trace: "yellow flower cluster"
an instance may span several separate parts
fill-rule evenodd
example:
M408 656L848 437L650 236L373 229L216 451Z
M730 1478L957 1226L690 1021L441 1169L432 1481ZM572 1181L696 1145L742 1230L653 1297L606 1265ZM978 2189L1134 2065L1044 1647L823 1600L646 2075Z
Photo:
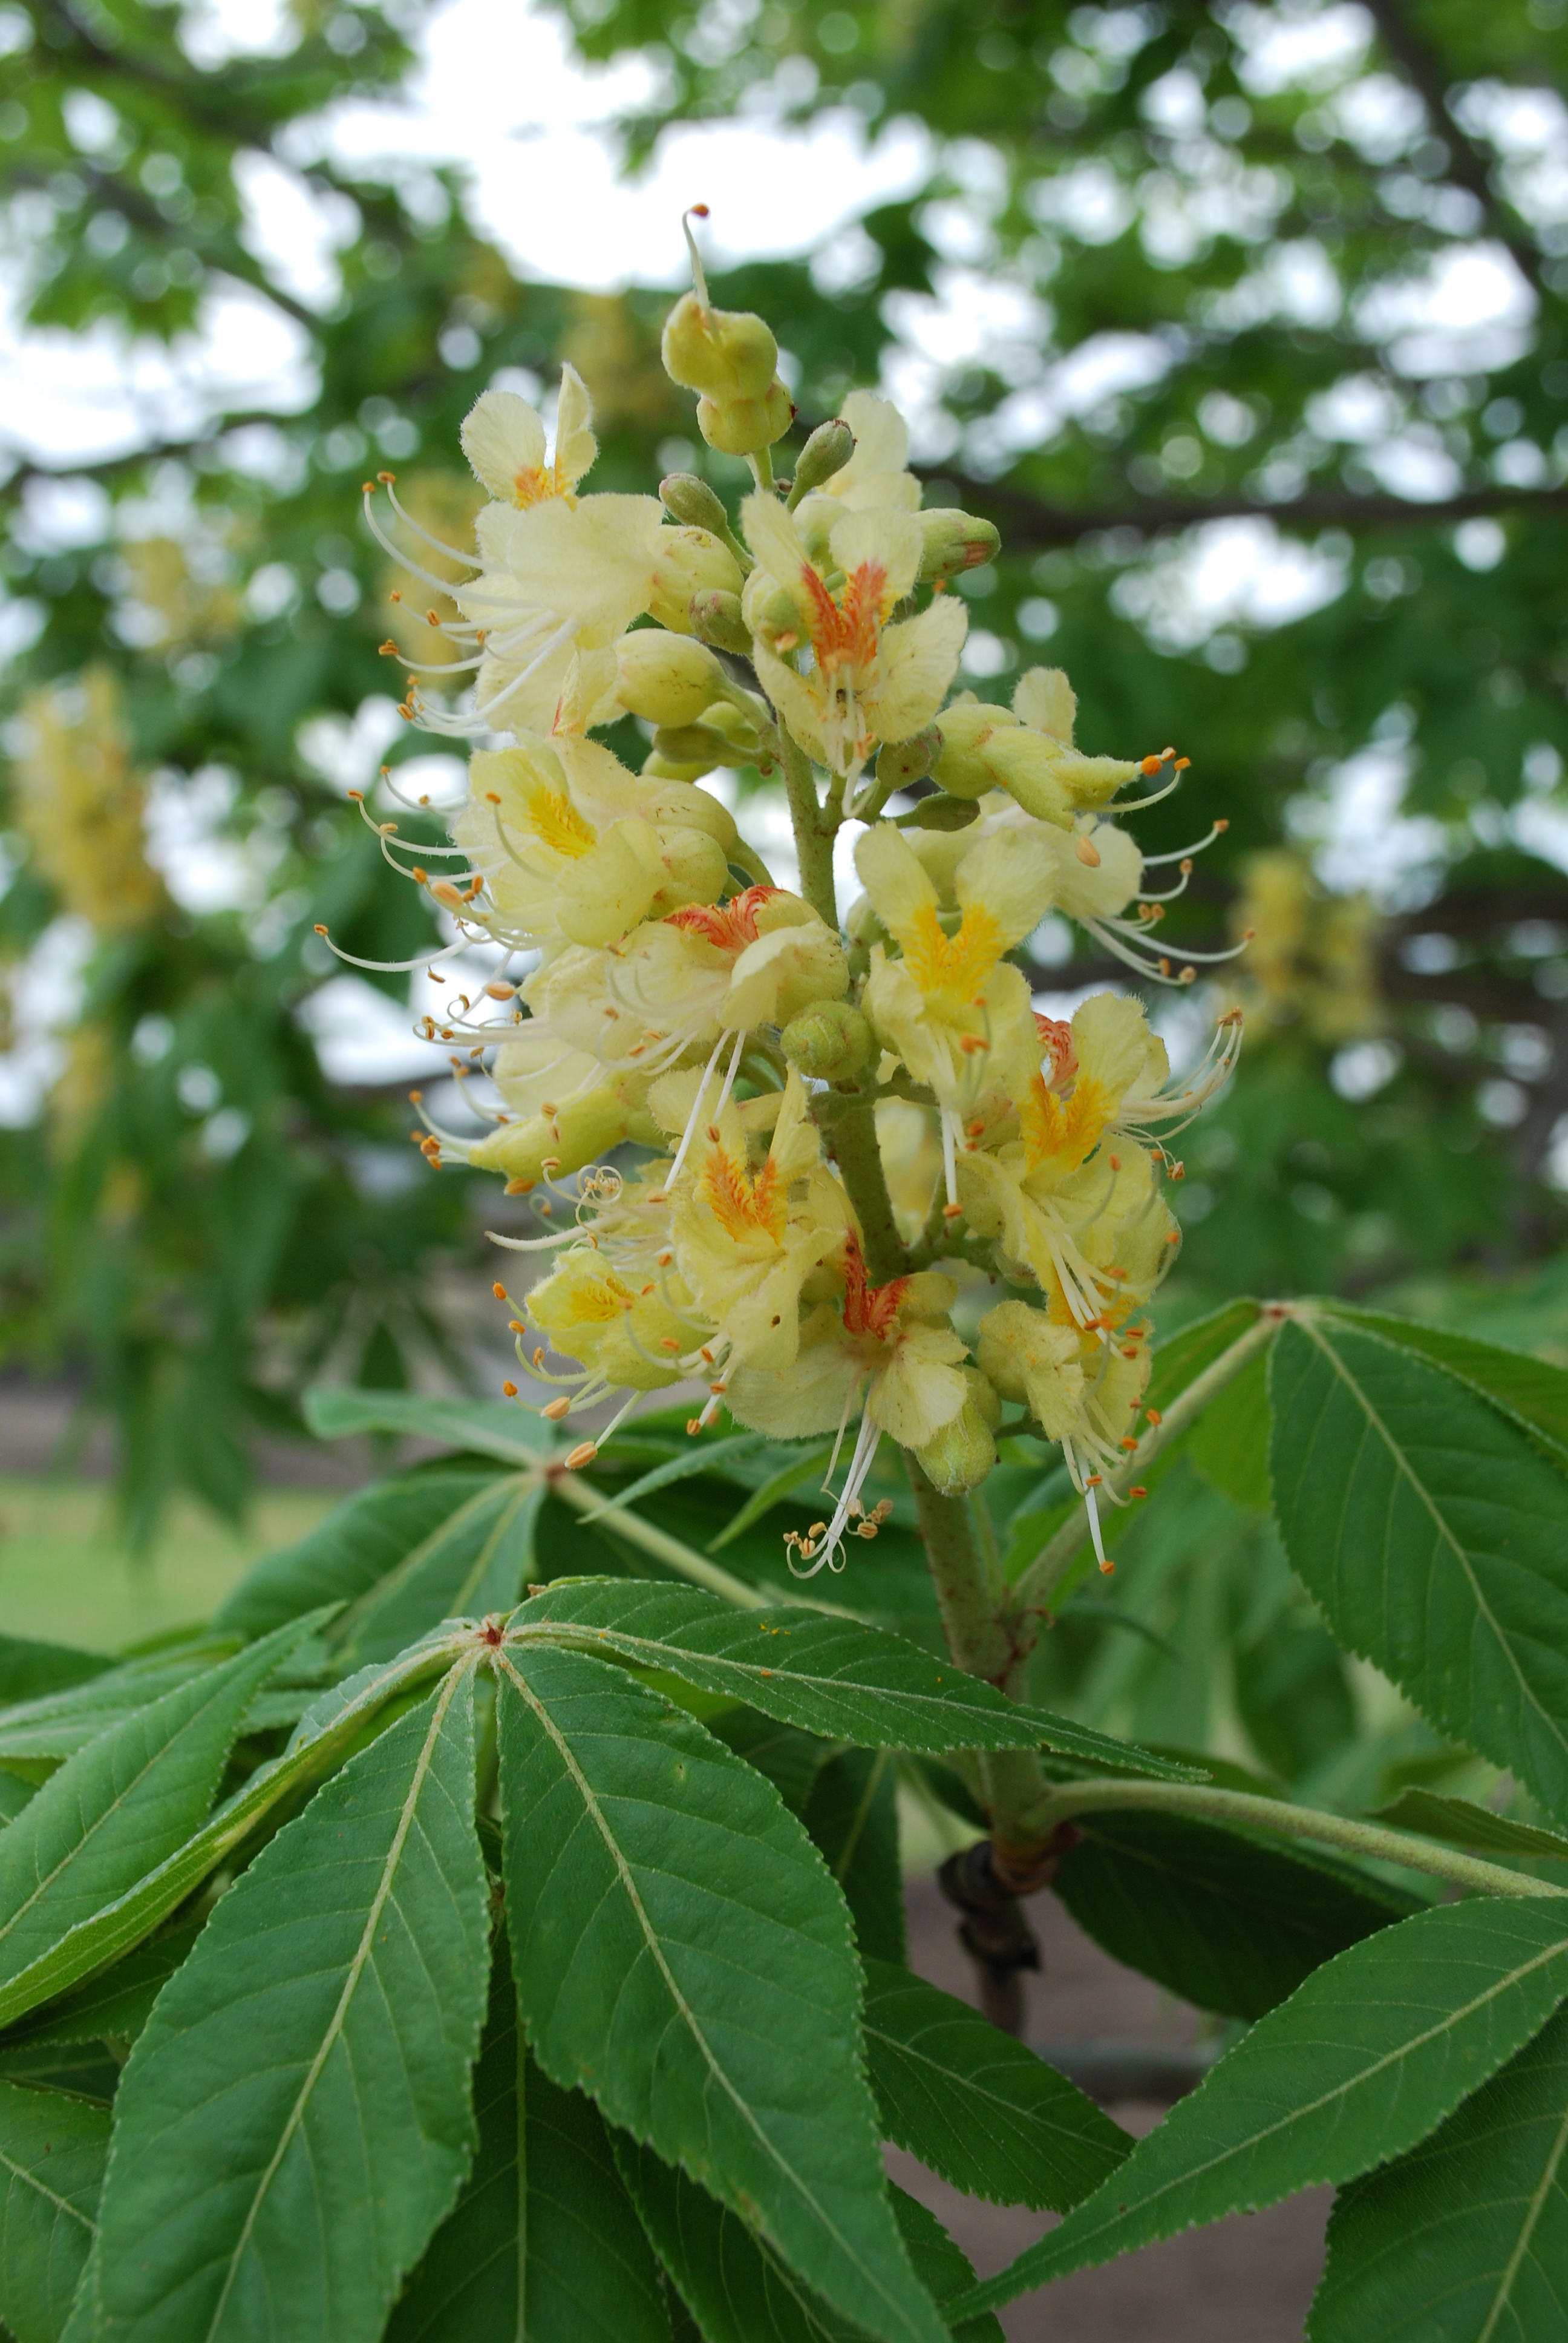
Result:
M804 446L792 481L775 483L769 448L791 422L765 325L713 309L699 277L665 335L671 377L701 393L699 422L713 447L749 458L755 485L734 516L705 482L678 476L657 498L582 492L597 448L584 386L564 370L554 431L516 394L487 392L464 425L463 447L487 493L465 582L428 573L462 615L442 625L459 658L433 673L460 701L410 682L407 713L436 729L480 735L445 879L415 872L450 918L453 954L487 943L503 954L482 1020L466 999L443 1030L484 1060L498 1103L478 1143L432 1129L420 1141L432 1161L463 1158L570 1210L570 1225L508 1244L556 1255L514 1322L522 1369L551 1389L552 1419L681 1383L705 1386L693 1430L719 1412L782 1440L827 1435L848 1460L829 1521L790 1541L796 1568L841 1562L845 1536L876 1532L860 1494L883 1433L951 1496L985 1476L1004 1416L1060 1443L1100 1538L1093 1490L1131 1445L1150 1370L1146 1307L1178 1243L1161 1175L1180 1172L1162 1143L1226 1077L1240 1037L1230 1018L1199 1072L1179 1083L1137 998L1101 992L1063 1024L1037 1014L1015 952L1049 912L1073 917L1146 978L1181 983L1154 935L1163 901L1114 800L1140 777L1175 787L1171 752L1123 760L1075 747L1075 698L1060 671L1031 669L1006 708L952 694L968 618L948 579L996 549L996 531L960 511L923 512L903 421L889 400L859 391ZM801 868L798 890L779 884L704 779L728 765L783 778ZM652 730L651 754L635 773L595 734L628 715ZM833 840L849 823L860 895L841 919L833 884ZM1001 1287L968 1340L953 1322L961 1287ZM387 548L416 576L421 531L384 480L404 533Z

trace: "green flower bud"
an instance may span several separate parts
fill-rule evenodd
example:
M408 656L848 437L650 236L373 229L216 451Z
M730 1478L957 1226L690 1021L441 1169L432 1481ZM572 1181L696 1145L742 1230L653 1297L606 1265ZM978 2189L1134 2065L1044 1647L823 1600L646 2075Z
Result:
M932 775L951 796L974 799L993 789L1004 789L1034 818L1070 829L1074 803L1069 787L1070 755L1046 736L1027 727L1010 710L990 703L959 702L942 712L940 724L944 746Z
M848 465L855 448L855 438L848 424L837 417L818 427L809 437L797 462L789 500L791 509L805 494L829 481Z
M651 1147L661 1143L662 1133L643 1102L647 1083L625 1081L594 1089L547 1113L498 1126L467 1151L472 1167L498 1173L526 1188L543 1177L546 1164L563 1176L576 1171L629 1139Z
M659 531L657 563L648 606L649 612L661 626L684 636L695 632L691 616L692 598L701 592L719 591L737 600L743 582L739 564L719 538L702 527L684 526Z
M944 744L941 731L933 723L906 740L884 743L878 758L875 773L879 788L886 793L907 788L926 777L935 758L940 754Z
M785 385L776 376L761 393L720 400L706 395L698 399L697 422L706 442L719 452L747 457L772 445L789 429L796 411Z
M677 522L696 527L720 537L728 533L731 525L724 505L712 488L695 475L673 473L660 482L659 494L667 510Z
M939 728L942 745L931 770L940 786L951 796L974 799L1000 785L985 753L997 731L1022 728L1020 719L1005 707L971 700L957 702L942 711Z
M928 581L951 577L993 559L1000 548L1000 534L994 524L955 508L937 508L918 514L924 541L920 578Z
M895 826L904 830L911 829L929 831L952 831L967 827L978 819L980 809L977 802L940 795L934 795L921 799L910 810L894 818Z
M739 768L755 763L761 750L756 735L734 740L712 723L694 723L660 729L655 734L654 749L658 759L689 771L696 779L719 766Z
M675 383L720 402L762 398L775 377L778 356L777 341L765 321L752 313L732 313L711 307L695 290L683 296L669 314L664 327L661 348L665 369Z
M823 1001L801 1012L782 1031L779 1042L788 1061L805 1076L831 1081L848 1079L869 1064L875 1051L869 1024L859 1011L845 1001Z
M699 639L719 649L742 657L749 657L752 647L751 635L744 620L739 593L705 588L692 595L689 604L690 628Z
M979 1371L969 1367L964 1373L970 1392L958 1415L917 1453L921 1467L942 1495L958 1496L980 1485L997 1461L991 1427L1000 1417L995 1393Z
M615 646L618 698L628 711L662 727L695 723L715 701L724 699L732 688L728 675L710 649L690 638L648 628L623 636Z

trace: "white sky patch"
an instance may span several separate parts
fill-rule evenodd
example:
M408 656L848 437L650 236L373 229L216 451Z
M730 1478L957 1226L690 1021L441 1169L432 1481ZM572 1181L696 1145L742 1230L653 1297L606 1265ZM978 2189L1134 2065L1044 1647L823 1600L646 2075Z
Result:
M1223 625L1235 624L1265 629L1288 624L1327 604L1343 590L1347 578L1345 557L1335 543L1314 548L1282 536L1271 521L1238 517L1193 529L1175 546L1157 550L1150 563L1119 576L1111 589L1111 601L1161 649L1183 653L1195 648Z
M330 194L319 196L295 173L269 155L248 150L236 156L235 176L246 214L242 241L282 290L312 309L327 310L342 289L335 255L353 241L360 227L357 208L346 198Z
M1428 266L1375 284L1357 303L1354 324L1367 339L1386 345L1397 372L1414 377L1489 370L1512 362L1526 348L1536 309L1535 297L1504 248L1493 243L1476 243L1437 253Z
M1335 768L1321 795L1296 799L1288 810L1287 822L1293 834L1314 849L1314 867L1324 884L1338 893L1369 892L1381 908L1390 910L1412 907L1428 899L1441 872L1447 841L1444 827L1432 817L1405 815L1401 809L1409 774L1409 757L1402 741L1390 739L1369 746Z
M260 826L242 839L223 834L223 827L240 793L237 777L226 768L210 764L186 776L168 769L155 770L148 781L145 819L146 860L163 877L173 900L196 916L204 916L228 910L256 910L266 900L272 873L287 849L280 833Z
M1325 90L1335 87L1357 69L1372 38L1373 25L1368 11L1348 0L1343 5L1277 10L1251 5L1231 6L1226 16L1227 28L1243 50L1237 72L1244 86L1259 96L1272 96L1288 89Z
M357 974L348 971L328 979L300 1004L297 1020L314 1043L326 1078L334 1084L373 1086L406 1080L413 1082L436 1080L449 1073L449 1051L444 1044L423 1041L414 1031L415 1013L408 1002L399 1002ZM421 993L437 991L421 972L417 981ZM430 1005L438 1011L449 988L444 985Z
M63 1036L75 1023L85 994L85 972L96 940L87 921L65 916L48 926L26 957L5 972L13 1037L11 1048L0 1054L0 1128L24 1128L36 1121L48 1091L65 1066L67 1051Z

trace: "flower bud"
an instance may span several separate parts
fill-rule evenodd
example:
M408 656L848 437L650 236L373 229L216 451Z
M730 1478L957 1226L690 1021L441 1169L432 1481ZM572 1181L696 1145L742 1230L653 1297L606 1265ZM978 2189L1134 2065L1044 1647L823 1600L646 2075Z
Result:
M510 1181L532 1183L541 1179L547 1160L561 1175L573 1172L630 1138L644 1145L658 1145L662 1135L644 1104L647 1081L635 1078L597 1087L557 1107L553 1114L538 1114L523 1121L498 1125L467 1151L467 1160L472 1167L502 1174Z
M697 422L707 443L718 451L737 456L751 456L778 440L790 426L795 410L787 387L776 376L763 393L720 401L703 395L697 403Z
M709 588L695 592L689 599L689 619L692 633L713 647L744 658L750 655L752 645L750 633L745 623L739 592Z
M660 729L655 734L654 753L669 766L699 777L719 767L741 768L754 763L761 750L757 738L733 739L713 723L694 723Z
M933 723L904 741L886 742L881 749L875 767L878 787L887 793L909 787L926 777L935 758L941 753L944 744L942 732Z
M719 591L738 600L742 582L739 567L727 547L709 530L692 525L660 530L657 542L657 561L648 604L649 612L660 626L683 636L694 633L690 602L699 592Z
M1000 534L994 524L957 508L937 508L918 514L924 541L920 578L928 581L951 577L993 559L1000 548Z
M931 769L934 778L950 796L974 799L1000 785L985 752L998 730L1022 728L1020 721L1008 708L972 700L959 701L942 711L939 728L941 746Z
M895 818L895 825L900 829L930 831L953 831L968 826L980 818L978 802L938 794L922 799L910 810Z
M818 427L809 437L797 461L791 495L791 504L810 490L824 485L848 465L854 451L855 438L848 424L836 417Z
M729 518L721 500L710 486L694 475L675 472L660 482L659 496L667 510L676 522L699 528L722 538L729 530Z
M803 1075L829 1081L848 1079L869 1064L875 1050L869 1022L858 1010L843 1001L817 1002L786 1026L779 1038L785 1059Z
M1005 789L1031 816L1062 828L1070 828L1074 802L1062 768L1063 752L1059 744L1024 726L1010 709L978 701L959 703L944 711L940 723L944 745L932 775L951 796L973 799L991 789Z
M672 381L718 402L759 399L767 393L775 375L778 357L777 340L764 320L753 313L728 312L711 307L693 290L681 297L665 322L661 347L664 366Z
M731 689L729 678L710 649L696 640L658 628L644 628L622 637L614 647L618 672L617 696L627 711L660 726L679 726L695 722L711 704L725 698Z
M1000 1418L996 1393L980 1372L970 1366L963 1371L970 1393L958 1414L917 1453L921 1468L942 1494L954 1497L977 1487L997 1463L992 1427Z

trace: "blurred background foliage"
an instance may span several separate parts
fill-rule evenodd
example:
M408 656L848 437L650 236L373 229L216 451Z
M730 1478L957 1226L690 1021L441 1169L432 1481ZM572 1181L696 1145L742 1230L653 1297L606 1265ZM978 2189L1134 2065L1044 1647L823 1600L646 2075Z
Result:
M910 411L930 496L997 518L1003 558L960 581L973 601L966 683L992 699L1039 659L1068 668L1090 749L1191 754L1188 785L1139 820L1146 851L1169 854L1225 821L1166 920L1173 957L1257 931L1246 958L1167 1004L1175 1047L1233 998L1250 1016L1242 1076L1191 1137L1172 1320L1238 1291L1350 1290L1568 1356L1568 186L1566 0L1224 0L1062 7L1029 0L900 0L828 9L742 0L576 0L568 23L585 58L643 52L650 102L623 126L628 169L689 118L925 125L930 179L805 256L728 269L715 296L769 317L806 425L829 415L850 382L882 381ZM459 419L494 377L547 387L569 357L596 397L604 488L702 467L729 494L739 468L706 452L657 360L665 291L596 295L519 278L467 218L456 169L347 166L319 126L340 100L396 92L412 70L422 10L297 2L294 46L214 62L186 0L5 0L0 166L5 279L20 318L134 352L188 337L217 297L259 303L293 335L303 392L149 410L141 446L65 474L12 447L4 490L5 891L0 914L9 1070L0 1142L0 1299L6 1363L75 1378L86 1409L112 1418L130 1529L144 1538L179 1487L233 1515L245 1504L257 1434L289 1433L312 1377L387 1385L459 1376L471 1355L491 1183L427 1174L408 1142L404 1082L354 1073L353 1031L432 1007L419 971L344 976L314 930L369 960L407 961L437 940L427 901L394 878L343 795L431 752L392 712L402 678L378 648L432 639L357 518L359 481L386 466L434 533L463 530L477 498L456 457ZM1340 1744L1346 1680L1243 1502L1193 1470L1167 1558L1139 1573L1139 1624L1111 1638L1085 1617L1055 1647L1127 1729L1197 1745L1201 1719L1171 1715L1170 1641L1222 1615L1265 1762L1308 1775ZM246 195L259 156L331 226L332 283L308 301L253 236ZM1030 944L1040 991L1067 997L1128 971L1054 920ZM439 797L445 768L405 776Z

